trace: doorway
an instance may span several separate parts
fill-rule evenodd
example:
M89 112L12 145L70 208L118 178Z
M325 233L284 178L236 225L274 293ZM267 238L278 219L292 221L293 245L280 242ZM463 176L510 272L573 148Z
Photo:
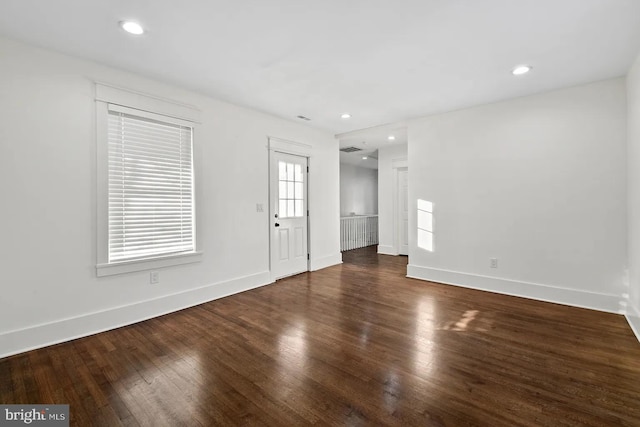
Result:
M285 277L308 271L308 157L301 156L274 151L270 151L270 238L271 254L270 258L272 279L276 280Z
M408 255L408 237L409 221L408 184L408 168L397 168L397 199L398 207L397 205L396 226L398 241L398 251L399 255Z

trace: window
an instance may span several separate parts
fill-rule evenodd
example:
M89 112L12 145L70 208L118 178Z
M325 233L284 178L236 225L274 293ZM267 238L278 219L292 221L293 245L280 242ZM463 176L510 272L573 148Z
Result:
M139 117L117 111L109 111L108 130L108 263L190 252L195 250L192 147L192 128L185 126Z
M132 108L98 99L97 107L98 119L98 276L123 273L199 261L201 255L196 246L196 219L194 157L193 152L194 122L175 117L186 110L181 104L172 110L172 105L156 98L144 98L137 94L132 98L128 93L108 87L104 91L98 86L98 98L106 93L108 98L116 98L119 102L130 101L134 104L142 102L143 109ZM160 114L148 112L152 109L157 110Z
M301 164L289 163L279 160L279 214L280 218L304 217L304 179Z

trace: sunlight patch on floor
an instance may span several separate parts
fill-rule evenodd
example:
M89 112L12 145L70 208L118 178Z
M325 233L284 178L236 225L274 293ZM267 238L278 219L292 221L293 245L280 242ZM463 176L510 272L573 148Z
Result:
M466 310L462 315L460 319L456 321L451 321L447 322L444 326L437 329L440 330L465 331L469 328L469 324L475 319L479 312L478 310Z

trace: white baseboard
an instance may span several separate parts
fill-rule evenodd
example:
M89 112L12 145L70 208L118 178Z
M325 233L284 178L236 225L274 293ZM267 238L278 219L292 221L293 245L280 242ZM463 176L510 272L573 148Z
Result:
M150 300L70 318L0 334L0 358L51 345L87 336L139 322L204 303L210 301L273 283L270 279L270 273L267 271L222 282L216 283L178 293L164 296Z
M390 255L394 255L394 256L398 255L398 251L392 246L384 245L378 245L378 254Z
M342 253L338 252L337 254L319 258L312 258L310 268L311 271L315 271L335 265L342 264Z
M627 321L639 342L640 340L640 310L634 306L630 301L627 306L627 312L625 315Z
M412 265L407 266L407 277L486 291L572 306L619 314L625 314L625 308L621 297L616 295L595 293L546 285L518 281L494 277L484 276Z

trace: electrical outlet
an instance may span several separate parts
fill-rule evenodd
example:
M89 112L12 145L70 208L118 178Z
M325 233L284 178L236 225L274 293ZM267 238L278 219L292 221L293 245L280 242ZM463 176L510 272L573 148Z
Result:
M155 271L150 273L150 284L158 284L160 279L159 276L159 272Z
M490 267L493 268L498 268L498 259L496 258L491 258L490 261Z

